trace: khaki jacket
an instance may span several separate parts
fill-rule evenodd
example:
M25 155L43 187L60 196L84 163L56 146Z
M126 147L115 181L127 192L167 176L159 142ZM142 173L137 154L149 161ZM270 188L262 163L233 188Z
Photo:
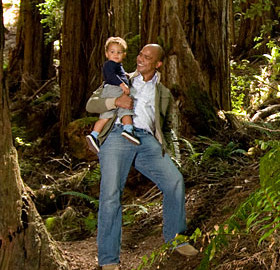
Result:
M158 80L156 84L155 101L155 132L154 136L159 142L162 146L163 154L169 148L174 154L174 146L172 142L174 133L172 130L173 123L177 126L176 119L177 115L175 107L174 99L169 89L164 86L160 81L160 74L158 71ZM86 105L86 110L90 113L102 113L108 110L115 109L115 98L101 98L100 96L103 88L102 84L92 95L89 99ZM117 115L115 117L109 120L103 129L100 133L98 138L101 144L102 144L110 132L113 127L114 122L116 121ZM129 79L133 81L133 78L139 74L137 71L129 75Z

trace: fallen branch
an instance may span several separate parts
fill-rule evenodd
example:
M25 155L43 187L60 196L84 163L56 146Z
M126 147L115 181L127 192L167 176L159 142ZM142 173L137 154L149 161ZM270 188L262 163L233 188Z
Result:
M275 114L276 113L280 112L280 104L275 104L277 105L273 105L266 107L266 108L259 111L254 115L251 119L252 122L256 122L264 119L271 115Z
M52 77L51 79L47 81L36 91L35 92L32 96L27 99L28 102L32 101L35 97L37 95L42 91L50 84L57 79L55 78L57 77Z

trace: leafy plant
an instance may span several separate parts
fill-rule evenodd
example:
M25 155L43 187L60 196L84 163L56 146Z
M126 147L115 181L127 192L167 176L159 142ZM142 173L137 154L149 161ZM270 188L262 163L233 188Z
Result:
M123 213L123 224L126 225L132 224L135 220L136 216L143 214L147 214L148 212L148 208L142 205L136 204L131 204L127 205L124 205L123 208L124 208Z
M280 227L280 165L279 161L280 153L280 143L274 141L265 143L260 141L264 148L270 147L270 150L261 158L260 165L260 181L261 187L252 194L249 197L244 203L242 203L232 216L223 224L215 228L209 235L210 242L204 252L204 256L197 270L204 270L209 268L210 263L218 252L225 246L226 246L231 238L243 234L256 234L259 238L258 242L259 246L263 241L269 241L272 234L277 232ZM275 243L271 242L270 246L272 247Z
M63 1L61 0L45 0L45 2L37 5L39 9L40 13L43 17L41 20L43 27L48 31L44 33L46 37L45 41L47 44L56 40L59 40L59 37L62 24L63 10Z
M86 184L86 185L91 186L98 184L100 181L101 177L100 164L98 163L94 169L92 169L88 170L83 180Z
M91 212L90 212L86 218L84 218L84 220L85 228L92 233L93 232L96 230L97 226L97 215Z
M230 62L231 72L231 94L232 110L234 113L246 115L246 111L250 106L250 90L252 83L254 79L254 75L257 74L256 70L250 68L250 62L247 60L242 60L241 62L237 62L233 61Z
M98 208L99 202L98 200L93 197L83 193L74 191L66 191L68 192L64 192L60 195L68 195L75 196L88 201L92 204L97 208Z
M173 252L180 244L187 243L191 240L195 241L194 242L201 236L201 232L199 228L197 228L191 236L177 235L173 241L164 244L157 249L152 252L150 256L146 255L142 257L142 261L138 266L136 269L131 269L134 270L151 269L155 264L159 264L164 261L167 257L168 253Z

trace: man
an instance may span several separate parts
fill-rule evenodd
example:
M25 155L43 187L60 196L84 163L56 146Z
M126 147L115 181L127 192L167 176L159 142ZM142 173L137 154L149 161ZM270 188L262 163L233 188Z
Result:
M101 179L98 221L98 252L99 264L103 270L118 270L120 259L121 232L122 218L121 197L131 165L145 176L152 180L163 193L163 234L166 242L172 241L177 234L183 233L186 229L185 200L185 191L183 177L166 152L167 148L167 143L171 138L173 97L169 90L160 83L160 74L157 70L162 65L163 49L157 44L148 44L142 49L137 57L137 71L130 76L132 86L131 91L134 95L134 99L124 94L117 98L103 99L98 97L99 92L92 96L87 103L86 110L92 113L99 113L119 107L129 109L134 109L133 123L135 127L134 133L141 140L141 145L134 145L128 142L120 136L122 129L119 119L114 118L107 126L99 136L100 144L99 158L101 171ZM176 249L183 255L195 255L199 252L187 243Z

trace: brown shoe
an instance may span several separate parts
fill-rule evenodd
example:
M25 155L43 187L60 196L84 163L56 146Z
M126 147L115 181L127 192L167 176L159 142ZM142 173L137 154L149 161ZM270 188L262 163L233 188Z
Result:
M175 249L178 252L182 255L187 256L193 256L197 255L199 251L192 246L193 245L187 244L186 245L180 246Z
M102 270L120 270L119 266L116 264L112 264L110 265L106 265L102 266Z

